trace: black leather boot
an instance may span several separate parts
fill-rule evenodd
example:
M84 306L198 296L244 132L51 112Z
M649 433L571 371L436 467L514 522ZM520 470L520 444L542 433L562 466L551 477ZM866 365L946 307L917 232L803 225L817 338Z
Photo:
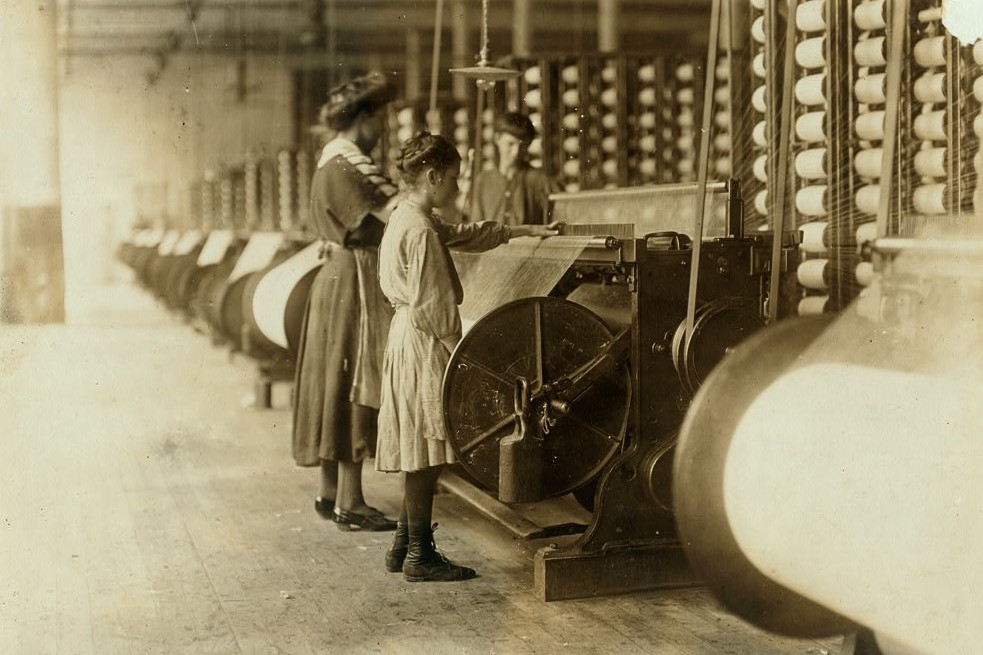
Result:
M392 546L386 553L385 560L385 564L387 572L399 572L403 570L404 561L407 555L409 537L407 524L399 521L397 525Z
M410 523L409 528L409 541L407 554L403 564L403 571L404 579L411 582L430 581L457 581L466 580L476 577L476 572L470 568L453 564L437 551L433 538L433 531L438 524L429 525Z

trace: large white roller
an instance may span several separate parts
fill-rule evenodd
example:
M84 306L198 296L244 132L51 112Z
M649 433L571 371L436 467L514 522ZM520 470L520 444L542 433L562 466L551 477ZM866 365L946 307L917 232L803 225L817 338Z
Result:
M284 240L284 235L280 232L255 232L251 236L228 278L228 285L247 275L262 269L270 264Z
M266 338L285 349L289 347L287 338L285 321L288 302L293 291L303 278L322 263L320 256L322 245L320 241L316 241L266 273L257 284L253 298L253 316L256 323Z
M216 264L222 261L235 238L234 233L230 230L215 230L210 232L200 252L196 263L198 267L204 267Z

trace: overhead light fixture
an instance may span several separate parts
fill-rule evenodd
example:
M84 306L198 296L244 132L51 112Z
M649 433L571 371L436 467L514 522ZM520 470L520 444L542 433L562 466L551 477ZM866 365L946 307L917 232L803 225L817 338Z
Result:
M491 66L489 59L488 16L488 0L482 0L482 12L481 31L482 45L479 55L479 60L476 66L450 69L450 73L474 80L480 90L491 90L497 82L507 80L518 76L521 72L513 69Z

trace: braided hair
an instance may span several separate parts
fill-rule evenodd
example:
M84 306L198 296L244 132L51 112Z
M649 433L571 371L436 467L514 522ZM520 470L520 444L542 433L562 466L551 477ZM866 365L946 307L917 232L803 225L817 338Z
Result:
M413 137L403 143L395 159L395 163L401 178L410 185L414 184L418 179L421 173L428 168L432 168L438 171L445 171L460 165L461 157L456 148L447 138L424 131L420 131Z

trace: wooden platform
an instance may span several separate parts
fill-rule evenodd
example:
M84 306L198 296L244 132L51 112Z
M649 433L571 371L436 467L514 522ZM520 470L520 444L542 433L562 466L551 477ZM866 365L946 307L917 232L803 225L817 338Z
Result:
M0 654L280 653L558 653L802 655L836 652L839 641L796 641L767 636L721 610L704 590L694 589L545 604L534 597L532 554L557 538L520 540L455 495L443 493L436 502L437 542L451 558L475 567L482 577L466 583L410 584L381 566L389 535L342 533L313 513L316 471L294 467L290 454L290 417L285 397L274 396L274 410L251 409L252 367L235 362L131 288L106 297L104 319L81 327L0 328L0 637ZM397 477L366 471L368 500L393 513L400 494Z

